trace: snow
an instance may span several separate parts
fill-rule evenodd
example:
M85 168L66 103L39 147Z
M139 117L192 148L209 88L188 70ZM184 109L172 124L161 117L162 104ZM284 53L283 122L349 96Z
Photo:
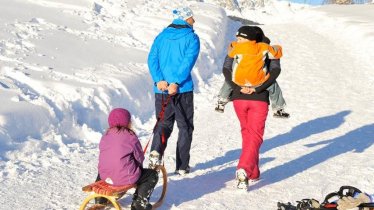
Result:
M134 0L0 0L0 209L78 209L86 195L80 188L94 181L97 174L98 142L107 125L107 114L114 107L125 107L131 111L134 127L144 147L148 141L155 121L151 79L146 64L147 54L155 36L172 21L171 10L179 5L189 5L195 13L195 29L201 40L201 51L193 73L195 84L195 130L191 153L192 172L184 177L173 176L177 127L171 136L165 155L165 166L169 173L168 190L165 202L159 209L249 209L253 210L276 209L276 203L312 198L323 200L324 196L344 185L351 185L370 193L374 193L372 176L374 172L374 164L371 157L374 152L374 110L372 106L374 99L374 76L372 71L374 51L374 5L330 5L317 7L267 0L265 7L238 11L226 10L220 7L226 1L214 0L205 3L200 1ZM283 45L282 72L278 80L287 102L287 110L291 115L290 119L282 120L273 118L269 112L260 158L262 179L251 186L248 192L237 191L234 186L234 174L241 147L241 138L238 120L230 103L223 114L214 112L216 96L223 81L221 67L227 46L242 23L231 20L227 15L234 16L258 24L273 42ZM131 200L128 196L120 202L126 208ZM155 196L162 188L157 185Z

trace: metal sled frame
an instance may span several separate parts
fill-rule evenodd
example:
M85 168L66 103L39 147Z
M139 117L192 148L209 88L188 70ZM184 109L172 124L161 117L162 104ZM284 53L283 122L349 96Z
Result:
M116 210L122 210L121 206L120 205L117 200L123 196L129 189L136 188L136 184L116 187L106 183L102 180L97 182L96 182L83 187L82 191L90 193L90 195L86 197L81 205L79 210L85 210L87 205L92 199L99 198L105 198L109 200L112 204ZM160 197L156 203L152 204L153 208L154 209L155 209L161 206L165 197L167 188L167 174L166 170L164 166L160 165L161 166L157 166L155 170L160 171L162 171L161 172L163 176L163 187L162 192Z

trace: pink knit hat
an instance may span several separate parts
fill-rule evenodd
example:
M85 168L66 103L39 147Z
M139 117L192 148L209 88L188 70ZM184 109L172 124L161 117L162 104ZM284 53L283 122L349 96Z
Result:
M109 115L108 120L109 127L122 126L127 127L130 122L131 118L131 115L128 110L121 108L116 108L112 110Z

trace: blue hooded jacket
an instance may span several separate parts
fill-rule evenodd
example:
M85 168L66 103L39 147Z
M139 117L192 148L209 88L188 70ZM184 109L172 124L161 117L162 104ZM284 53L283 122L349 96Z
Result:
M156 85L159 81L165 81L169 83L176 83L180 86L178 92L181 93L193 91L193 81L191 76L191 72L200 51L200 44L199 37L195 34L193 29L185 20L175 19L172 24L172 25L164 29L155 39L148 56L148 65L151 76ZM155 93L162 93L155 85L154 89Z

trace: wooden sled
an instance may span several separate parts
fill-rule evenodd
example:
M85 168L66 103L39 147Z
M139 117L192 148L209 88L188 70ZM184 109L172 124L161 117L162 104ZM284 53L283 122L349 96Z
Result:
M105 209L105 206L101 205L94 204L90 204L90 201L96 198L107 198L116 210L123 210L118 202L118 201L122 196L126 194L127 191L133 188L137 188L135 184L131 185L119 186L113 186L109 184L102 180L97 182L96 182L83 187L82 191L90 193L84 200L81 205L79 210L86 210ZM165 197L167 188L167 174L166 170L164 166L156 166L156 170L161 172L163 176L163 186L162 191L160 197L156 203L152 204L153 210L161 206Z

